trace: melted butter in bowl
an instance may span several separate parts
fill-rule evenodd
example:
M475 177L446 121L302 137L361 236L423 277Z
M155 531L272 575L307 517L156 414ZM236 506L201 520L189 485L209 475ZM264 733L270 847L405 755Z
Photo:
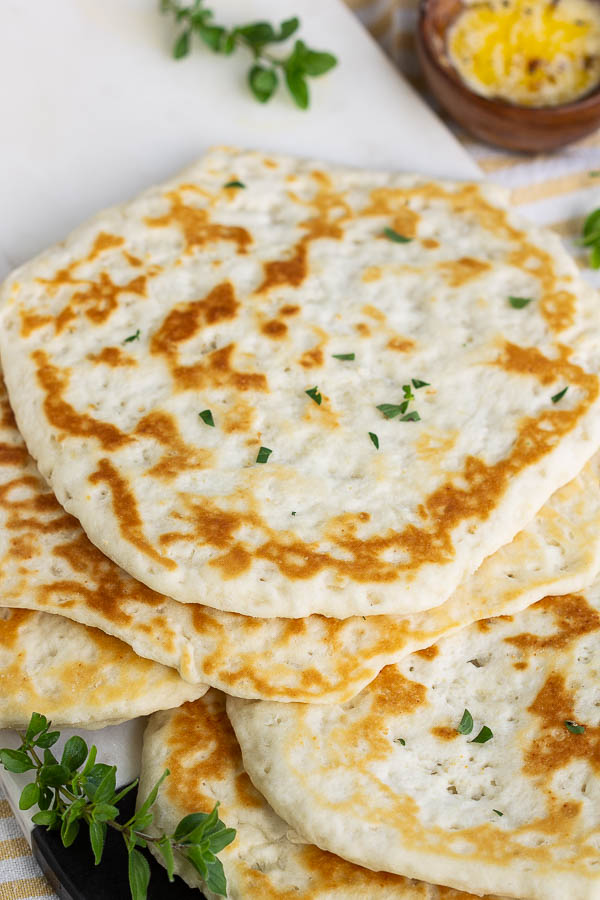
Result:
M502 99L512 103L530 107L551 106L571 102L585 95L600 83L600 4L591 0L488 0L465 4L447 33L447 50L450 61L467 86L481 96Z

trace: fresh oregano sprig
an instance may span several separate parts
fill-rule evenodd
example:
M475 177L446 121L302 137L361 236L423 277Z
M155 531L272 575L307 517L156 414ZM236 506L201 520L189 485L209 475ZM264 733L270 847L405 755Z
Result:
M328 52L311 49L300 39L296 40L293 49L287 56L273 55L268 48L287 41L300 28L300 20L296 17L282 21L278 29L266 21L259 21L238 26L230 29L214 23L212 10L204 7L204 0L194 0L189 6L183 6L176 0L161 0L160 6L162 13L173 14L177 23L183 26L173 46L173 58L180 59L190 54L192 40L195 35L215 53L230 55L241 46L251 52L253 61L248 73L248 84L255 98L263 104L272 97L278 86L282 74L295 103L303 110L309 106L310 98L307 78L323 75L338 64L336 57Z
M583 224L582 233L581 244L590 249L589 262L590 267L595 269L600 268L600 207L588 215Z
M134 815L126 822L118 822L120 800L137 786L137 780L120 791L116 791L116 767L96 762L97 747L89 748L83 738L74 735L66 742L60 763L50 749L60 737L59 731L50 731L51 723L41 714L33 712L25 734L19 732L21 746L17 749L0 749L0 762L8 771L19 774L30 771L35 772L35 780L25 786L20 796L19 807L25 810L37 805L40 809L33 817L33 822L50 830L59 830L63 846L68 847L73 843L83 825L88 827L90 842L96 866L101 862L108 826L120 832L127 848L129 881L132 900L145 900L150 877L150 869L146 857L138 850L154 843L164 859L169 879L173 882L175 853L188 859L199 873L211 892L226 897L226 880L222 864L216 855L235 839L236 831L226 827L218 817L218 801L210 813L192 813L181 820L172 834L151 835L146 832L153 821L152 808L162 783L169 774L167 768Z

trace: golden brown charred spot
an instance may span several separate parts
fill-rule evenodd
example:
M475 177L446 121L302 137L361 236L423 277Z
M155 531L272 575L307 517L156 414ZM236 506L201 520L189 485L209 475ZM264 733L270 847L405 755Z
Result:
M0 425L17 433L17 427L15 418L6 393L4 382L0 372Z
M127 251L123 251L123 255L126 261L133 267L140 267L142 264L142 260L139 258L133 255Z
M297 315L300 311L300 306L291 304L288 304L281 307L279 311L281 315L288 316L292 316Z
M376 266L370 266L364 269L362 277L362 281L365 283L369 283L380 280L382 276L382 271L380 267Z
M308 273L307 260L308 252L307 239L305 236L295 247L292 255L289 259L267 262L263 264L264 274L263 280L256 293L265 293L274 287L288 286L294 288L299 287L305 279Z
M26 448L23 446L9 444L2 442L0 445L0 466L21 466L25 465L28 459L28 454Z
M4 608L0 610L0 645L6 649L11 649L17 644L20 632L23 627L36 613L32 611L23 609L8 609Z
M205 327L235 318L239 305L230 282L226 281L218 285L203 299L180 305L170 312L149 343L151 353L165 358L176 386L182 390L229 386L241 391L254 390L267 391L267 381L265 376L259 373L248 373L235 370L231 364L231 357L236 345L230 344L205 355L203 359L189 365L180 365L179 360L179 345L189 340Z
M416 343L412 340L401 336L397 336L389 340L387 344L388 349L403 353L407 353L414 349Z
M26 531L43 534L57 533L65 529L71 529L76 526L76 520L64 511L51 492L45 487L40 478L33 475L25 474L14 478L0 485L0 506L5 512L4 530L9 531Z
M82 308L84 315L94 324L98 325L104 323L118 306L119 298L123 293L133 293L139 296L146 296L146 276L141 275L122 285L115 284L108 273L101 272L98 281L88 281L86 289L75 292L68 303L54 320L55 330L58 335L77 315L77 309Z
M408 205L410 196L406 190L399 188L379 188L371 191L370 196L370 203L360 212L360 216L382 216L391 217L391 226L393 230L405 237L410 238L416 237L420 216Z
M354 326L356 330L361 337L371 337L371 330L368 324L364 322L359 322Z
M397 715L410 715L427 702L427 689L423 684L409 680L403 676L395 665L387 665L369 686L370 711L363 713L361 717L347 725L340 725L332 731L331 738L339 747L349 747L348 757L356 756L369 761L384 759L389 756L392 749L394 736L389 734L389 717Z
M364 304L361 310L362 313L372 318L382 324L384 324L387 320L387 318L383 312L376 307L370 304Z
M37 313L32 313L20 308L19 313L21 321L20 333L22 337L27 338L37 329L51 323L53 321L53 317L49 315L41 315Z
M246 433L250 432L253 427L255 412L254 408L243 400L241 399L236 402L234 406L228 409L220 419L223 430L227 433L241 432Z
M167 449L160 460L148 470L147 474L166 481L170 481L185 471L203 469L210 465L213 455L211 451L191 446L185 443L178 428L176 419L170 414L162 411L155 410L140 420L135 429L135 434L155 441Z
M423 684L409 680L403 676L395 665L389 665L384 668L372 684L370 689L373 695L373 708L384 716L398 713L405 714L411 713L421 706L426 703L427 688Z
M324 359L324 355L321 346L318 346L304 352L298 361L303 368L308 369L319 367L323 365Z
M418 457L427 461L438 462L442 460L444 455L450 451L455 445L459 435L458 430L451 431L443 430L429 432L424 431L419 436L416 443L416 449ZM426 517L426 511L424 507L419 512L422 517Z
M75 577L65 575L36 588L37 599L41 606L47 606L56 612L57 602L61 609L83 606L95 613L99 613L111 622L125 626L132 622L132 615L126 612L127 602L131 601L152 608L164 602L164 598L120 570L92 544L77 525L71 539L54 546L52 550L53 555L67 563ZM163 618L161 628L161 641L168 637L168 628Z
M458 737L458 733L455 727L449 726L436 726L430 729L432 734L436 737L440 739L445 741L449 741L453 740Z
M533 276L540 282L541 294L539 302L541 311L549 326L555 332L559 332L571 326L574 322L576 307L576 297L571 293L563 289L558 289L553 257L545 251L525 241L519 248L511 252L508 259L509 263L521 269L525 272Z
M85 283L85 280L73 278L72 274L75 269L80 265L83 260L77 260L70 264L67 268L59 269L52 278L37 278L36 281L45 286L50 296L54 296L60 288L67 286L74 286Z
M548 612L553 619L557 630L550 635L539 635L525 632L521 634L505 638L505 642L515 646L524 653L531 654L550 649L561 650L584 635L592 633L600 630L600 615L596 609L592 607L582 595L573 594L557 597L547 597L535 604L532 609Z
M390 891L389 897L396 896L400 899L406 891L412 892L414 883L401 876L382 872L374 872L358 866L313 845L307 844L299 848L303 864L315 877L315 889L310 889L306 900L316 899L323 892L337 892L351 889L355 896L369 897L371 892L386 889ZM269 900L284 900L283 895L278 892L267 896ZM462 900L462 893L453 892L453 900ZM294 900L290 891L288 900ZM426 900L427 895L423 894L422 900Z
M180 191L175 190L167 193L166 197L170 203L170 210L164 215L152 218L146 218L145 223L152 227L165 227L176 226L181 230L184 239L186 252L191 253L197 248L220 241L226 241L234 243L238 254L246 254L248 246L252 243L252 237L246 229L236 226L229 226L210 222L208 210L188 205L183 201ZM180 185L182 190L191 187L186 185Z
M288 329L285 323L275 319L273 319L264 323L264 324L261 328L261 332L268 337L272 339L282 339L287 333Z
M235 545L227 552L223 555L211 561L211 565L220 569L222 580L229 580L237 577L251 568L252 560L252 554L239 545Z
M439 648L435 643L430 646L416 651L415 655L417 655L422 659L428 661L432 661L437 657L439 653Z
M571 691L567 689L564 677L561 672L553 672L547 678L528 711L538 718L538 728L529 748L525 751L523 769L524 773L541 779L579 759L584 760L596 772L600 771L600 727L585 724L585 731L580 734L574 734L568 731L565 721L578 722L575 710L575 699Z
M62 434L71 437L88 437L96 439L105 450L113 451L131 442L131 437L123 433L114 425L100 421L85 413L77 412L73 406L64 399L64 394L68 389L70 381L70 371L51 364L45 351L37 350L32 353L32 358L36 365L36 374L38 383L44 394L43 408L49 424L55 428Z
M269 261L263 264L264 277L256 293L265 293L275 287L287 287L297 288L303 283L309 273L308 250L312 241L324 238L338 240L343 237L342 224L352 216L351 210L342 193L337 193L331 190L331 180L315 171L312 175L317 184L317 189L313 198L305 204L311 208L314 214L298 224L306 232L294 246L286 259ZM302 203L298 198L292 195L293 200Z
M9 556L20 561L31 560L39 554L40 550L39 543L30 532L25 534L13 536L10 540L10 547Z
M235 789L239 802L246 808L255 808L260 809L264 804L264 800L254 786L246 772L240 772L235 779Z
M177 352L179 343L189 340L205 327L234 319L237 314L239 307L231 282L225 281L213 288L205 298L179 305L173 308L151 340L151 352L169 357Z
M513 621L513 616L502 615L497 617L486 618L476 621L475 626L480 632L487 633L497 623L503 621L509 622Z
M211 791L218 791L218 783L243 771L240 749L226 714L224 695L211 691L202 700L183 704L175 713L168 732L168 754L165 762L171 772L171 776L167 781L164 788L166 796L181 809L192 811L211 812L216 800ZM221 815L227 820L226 808L221 808ZM210 785L211 792L206 793L204 785Z
M97 280L73 277L73 273L80 265L93 260L106 250L122 246L124 238L102 233L97 238L88 256L82 259L75 260L66 268L60 270L50 279L35 279L47 288L49 295L53 296L61 287L79 287L72 295L58 315L52 316L21 310L21 333L26 337L34 330L48 323L53 322L56 334L61 333L76 316L81 308L85 316L95 324L103 324L117 307L121 293L132 293L142 296L146 295L147 276L141 275L121 285L115 283L107 272L101 272Z
M90 353L87 357L93 363L104 364L112 368L137 366L137 360L133 357L123 351L120 347L114 346L104 347L100 352L94 354Z
M125 242L123 237L104 232L100 232L95 239L94 243L85 261L93 261L102 253L106 250L121 247Z
M171 372L177 385L182 389L199 389L207 387L232 387L242 392L249 391L259 391L263 392L268 390L266 376L260 373L253 373L236 370L230 362L236 346L232 343L207 355L204 362L184 366L176 365L172 367Z
M118 524L119 530L123 538L134 546L145 555L166 568L171 569L177 568L174 561L158 553L150 542L146 540L143 531L143 523L138 511L138 504L135 496L128 486L127 482L108 459L104 458L99 461L97 470L88 477L91 484L105 484L111 492L113 513Z
M426 249L437 249L440 245L438 241L434 239L422 239L421 244Z
M72 285L86 283L85 279L74 279L71 274L82 264L88 262L93 261L105 251L111 249L122 247L125 242L123 237L114 235L104 232L100 232L96 237L92 246L87 256L74 260L65 268L58 270L53 278L49 279L37 278L38 283L46 285L50 294L54 295L59 288L68 285Z
M403 897L408 890L413 898L417 900L415 882L409 881L401 876L367 870L344 860L313 845L305 844L297 846L296 851L299 856L299 865L310 874L310 883L302 886L300 895L297 885L286 887L277 883L270 872L254 868L242 860L238 864L238 872L245 894L249 897L259 897L263 900L295 900L301 896L303 900L317 900L325 893L329 896L343 896L343 892L351 890L354 896L371 897L375 891L388 891L390 896ZM442 889L435 889L440 891L439 896L451 900L471 900L471 896L453 890L441 894ZM426 900L426 893L419 893L419 900Z
M459 287L471 280L472 280L491 268L489 263L469 257L464 257L454 261L442 262L438 264L438 268L447 279L450 287Z

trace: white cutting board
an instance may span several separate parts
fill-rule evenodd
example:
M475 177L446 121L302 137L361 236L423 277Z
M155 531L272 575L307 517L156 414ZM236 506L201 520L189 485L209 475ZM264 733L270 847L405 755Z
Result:
M291 153L365 167L415 171L457 178L478 178L479 170L455 139L400 76L341 0L214 0L210 4L225 25L264 18L276 22L296 14L302 19L301 36L309 45L336 53L340 65L323 78L311 79L312 105L306 113L296 109L284 89L264 107L251 98L244 82L250 56L243 52L225 59L198 45L190 58L177 62L169 55L175 32L171 20L158 14L155 0L0 0L0 121L4 123L0 171L0 280L12 268L67 234L69 230L103 207L122 201L187 165L212 144L225 143ZM138 771L143 722L137 721L89 735L99 748L99 760L118 765L120 784L132 779ZM1 774L14 809L21 786L28 778ZM0 746L17 746L15 733L0 732ZM28 813L19 814L27 836L30 830Z
M73 227L102 208L124 200L196 159L210 144L225 143L323 158L330 161L456 177L479 177L474 162L401 77L341 0L211 0L220 21L228 24L264 18L275 22L297 14L302 22L300 34L311 46L336 53L340 65L326 76L311 80L312 104L306 112L296 109L284 88L264 106L250 98L245 82L250 55L241 49L232 57L217 56L198 42L190 57L175 62L170 53L176 31L171 17L158 15L158 0L0 0L0 120L3 124L0 175L0 280L12 268L64 236Z

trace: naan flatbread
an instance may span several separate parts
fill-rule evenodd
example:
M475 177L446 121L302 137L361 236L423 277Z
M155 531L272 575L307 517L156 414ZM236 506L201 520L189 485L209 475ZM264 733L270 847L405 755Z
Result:
M154 807L154 832L172 833L181 818L192 812L212 810L216 800L220 801L219 815L226 825L237 830L235 841L219 854L226 874L229 900L357 900L470 900L472 895L358 867L302 841L273 811L252 785L243 768L239 747L225 713L225 697L211 690L203 699L167 713L158 713L150 719L145 733L139 796L144 798L167 767L171 773L161 789ZM195 868L175 854L175 870L191 887L201 887L210 900L217 897L205 889Z
M56 725L97 728L135 718L200 697L208 690L204 685L191 685L183 681L174 670L137 656L128 645L96 629L83 626L59 616L27 610L0 608L0 728L22 728L26 726L33 712L41 712Z
M175 599L256 616L411 614L443 603L482 560L514 537L558 487L574 477L600 444L600 326L597 295L584 283L557 237L517 219L496 189L483 185L438 182L413 176L330 169L312 162L218 149L177 178L122 207L109 210L9 278L2 293L0 352L13 408L26 442L61 503L80 520L91 540L138 580ZM532 299L525 309L515 309L508 300L513 295Z
M357 694L385 665L435 642L438 638L478 619L518 611L549 593L565 593L587 587L600 568L600 454L596 454L576 479L557 491L529 525L508 545L500 549L439 608L405 617L379 616L336 619L315 615L301 619L257 619L196 604L182 604L157 594L127 575L90 544L75 519L65 514L40 476L14 424L4 390L0 382L0 552L0 604L57 613L112 634L131 645L137 654L178 669L183 678L193 683L208 683L237 696L285 701L341 702Z
M538 900L589 900L600 896L600 584L579 595L547 598L515 616L482 621L384 670L360 695L342 706L315 706L229 699L227 709L243 752L244 768L271 805L305 839L358 864L434 881L477 893L500 892L510 897ZM466 708L472 716L474 726L468 735L457 732Z

